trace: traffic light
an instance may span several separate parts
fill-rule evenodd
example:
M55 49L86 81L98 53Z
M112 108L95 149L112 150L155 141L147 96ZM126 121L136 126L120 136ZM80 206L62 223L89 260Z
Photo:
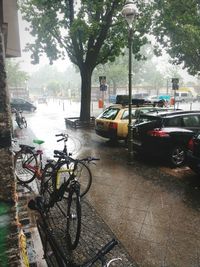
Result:
M172 90L178 90L179 88L179 79L177 78L172 78Z

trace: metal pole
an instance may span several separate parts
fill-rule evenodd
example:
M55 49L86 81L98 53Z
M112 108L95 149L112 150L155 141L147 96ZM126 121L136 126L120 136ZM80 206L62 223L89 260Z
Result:
M129 34L128 38L129 46L129 116L128 133L128 161L131 165L133 162L133 137L132 120L132 75L133 77L132 68L132 28L129 28Z

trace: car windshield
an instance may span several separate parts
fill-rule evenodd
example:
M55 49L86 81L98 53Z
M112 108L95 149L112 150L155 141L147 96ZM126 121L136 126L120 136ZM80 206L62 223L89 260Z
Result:
M114 120L118 113L119 112L119 108L109 108L105 110L99 117L100 118L108 119L113 120Z

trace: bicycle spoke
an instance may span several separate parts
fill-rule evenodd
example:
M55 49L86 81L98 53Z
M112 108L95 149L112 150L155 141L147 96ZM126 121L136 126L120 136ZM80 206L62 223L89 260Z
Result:
M22 151L17 152L15 156L14 167L15 165L15 173L18 180L23 183L28 183L34 180L36 173L37 159L36 157L31 150L26 152Z
M79 240L81 228L81 210L79 194L79 193L75 191L72 193L70 193L68 201L67 216L67 224L66 235L66 239L69 249L74 249L77 247Z

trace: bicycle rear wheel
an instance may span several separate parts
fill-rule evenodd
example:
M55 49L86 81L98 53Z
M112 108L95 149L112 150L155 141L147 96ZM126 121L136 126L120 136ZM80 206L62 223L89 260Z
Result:
M52 163L47 163L44 168L41 180L40 190L40 194L44 197L44 204L48 206L50 199L51 194L52 194L55 189L55 184L53 176L54 166Z
M33 151L29 149L25 150L21 150L16 153L14 158L14 162L15 174L19 182L20 181L22 183L29 183L31 182L35 179L37 170L36 166L38 166L37 158Z
M72 173L74 172L75 176L75 180L79 182L80 186L80 197L83 197L89 190L91 186L92 180L92 175L90 170L88 166L84 163L80 161L77 165L76 170L74 170L75 161L72 161L68 162L63 162L63 163L59 165L59 167L57 171L56 184L56 188L58 189L61 185L63 183L67 181ZM68 193L66 192L65 191L64 198L66 198L68 197Z
M72 186L69 191L67 211L67 218L66 235L66 239L67 245L70 250L74 250L77 246L79 241L81 229L81 212L80 197L79 193L80 185L76 184Z
M23 127L26 128L27 128L27 122L25 118L26 117L22 117Z

